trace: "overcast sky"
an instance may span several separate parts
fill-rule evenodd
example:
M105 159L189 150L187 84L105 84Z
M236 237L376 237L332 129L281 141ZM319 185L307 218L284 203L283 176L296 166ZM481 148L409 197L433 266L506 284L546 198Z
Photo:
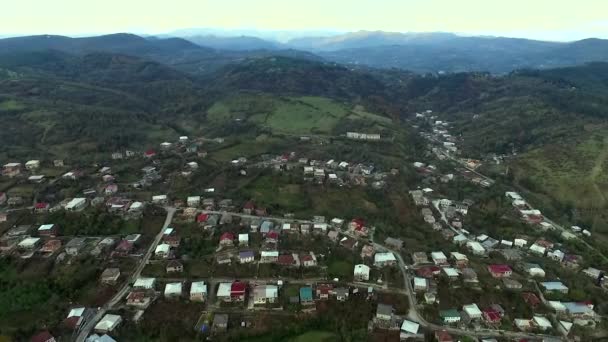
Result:
M469 34L485 34L553 40L571 40L592 37L608 38L608 0L367 0L129 0L4 0L0 12L0 35L23 34L61 34L74 35L125 32L158 34L182 28L205 27L232 28L251 28L271 30L313 30L317 29L346 31L367 30L379 30L405 32L424 32L439 31Z

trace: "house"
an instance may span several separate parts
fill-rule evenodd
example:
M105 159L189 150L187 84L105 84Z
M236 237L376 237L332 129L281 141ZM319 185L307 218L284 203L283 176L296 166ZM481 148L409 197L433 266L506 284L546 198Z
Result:
M266 236L265 243L270 244L276 244L279 240L279 233L275 231L271 231L266 234Z
M278 300L278 287L275 285L258 285L253 289L254 305L263 305L272 303L276 303Z
M201 197L202 196L191 196L187 197L187 203L188 207L197 207L200 205Z
M565 253L560 250L553 250L547 254L548 257L553 260L559 262L561 262L565 256Z
M176 282L174 283L170 283L166 284L164 294L165 298L172 298L181 297L182 293L182 283L180 282Z
M543 282L539 284L548 292L556 292L563 293L567 294L569 290L562 282L558 281L552 281L548 282Z
M118 185L116 184L108 184L105 189L104 192L106 195L112 195L118 192Z
M43 224L45 225L41 225L38 229L38 235L41 236L55 237L58 233L58 226L54 224Z
M590 277L595 280L597 280L601 278L604 273L604 272L600 270L595 268L589 267L589 268L582 270L582 273L589 277Z
M400 330L400 337L403 341L403 339L407 339L409 337L418 335L419 329L419 324L408 320L407 319L402 322Z
M436 301L436 297L435 293L429 292L425 292L424 295L424 299L426 304L434 304Z
M412 259L415 265L416 264L424 264L429 262L429 260L426 252L416 252L412 254Z
M164 205L168 203L168 199L167 195L156 195L152 196L152 203L160 205Z
M6 213L0 212L0 223L5 222L8 220L8 214Z
M369 266L362 264L356 264L354 268L354 280L357 281L368 281L369 279L370 270Z
M94 330L99 333L108 333L113 331L122 321L122 317L118 315L111 314L107 314L95 325Z
M220 247L231 247L233 246L234 236L232 233L226 232L220 236L220 238L219 243Z
M265 234L269 234L267 233L271 232L274 227L274 223L270 221L263 221L261 225L260 226L260 233Z
M308 253L310 254L301 254L299 258L302 265L302 266L307 267L313 267L317 266L317 259L315 254L312 251Z
M445 274L449 279L454 280L458 278L459 277L459 273L458 272L455 268L449 267L447 267L442 268L442 269Z
M582 257L583 256L571 254L566 254L562 260L562 264L566 267L573 269L578 269L583 260Z
M334 286L331 284L317 284L316 289L316 296L321 300L328 300L334 289Z
M244 204L242 212L247 215L252 215L255 209L255 206L253 202L249 201Z
M35 204L34 209L35 213L39 214L48 212L50 208L50 204L45 202L39 202Z
M80 250L82 250L85 245L85 243L86 239L82 237L77 237L72 239L66 244L65 249L65 250L68 255L75 256L79 254Z
M296 261L293 254L283 254L278 256L277 262L279 265L287 267L296 266Z
M164 243L157 245L157 246L155 250L155 256L159 258L168 258L169 256L170 251L171 247L169 244Z
M216 296L219 300L226 302L230 302L231 300L230 294L231 290L232 283L227 282L223 282L218 285L218 288Z
M522 294L522 298L526 304L528 304L530 307L535 308L541 303L541 301L535 293L529 292L523 292Z
M413 283L415 292L416 291L426 291L428 287L428 280L424 278L418 277L414 277Z
M525 264L524 265L524 270L532 277L545 277L545 271L539 266L541 265L531 263L527 263Z
M231 264L232 260L232 254L230 253L222 253L220 254L216 254L215 256L216 258L216 262L220 265Z
M75 198L68 202L64 209L67 211L79 211L85 208L87 204L87 202L85 198Z
M451 324L460 322L461 320L461 316L459 312L455 309L447 309L449 310L444 310L440 311L440 316L443 322L447 324Z
M255 259L255 255L253 251L249 250L245 251L243 251L239 252L239 262L242 263L250 263L254 261Z
M532 245L531 245L529 249L531 253L532 253L536 254L540 256L544 256L546 252L547 248L536 243Z
M468 240L468 239L465 235L461 234L454 236L453 241L456 245L464 245Z
M130 292L126 299L126 305L141 308L147 308L151 302L152 298L149 297L145 291L137 290Z
M492 277L497 278L502 278L509 277L513 274L511 267L507 265L501 264L497 264L499 265L490 265L487 267Z
M540 316L535 315L533 318L533 322L534 322L536 328L537 328L544 331L552 328L552 325L550 321L546 317Z
M463 268L459 271L462 276L464 282L467 283L475 284L479 282L478 279L477 273L471 268Z
M7 201L7 196L5 192L0 192L0 205L2 205L6 203Z
M133 287L135 289L149 290L153 289L156 283L156 279L154 278L140 277L134 282Z
M514 323L517 328L521 331L526 331L530 330L534 327L534 323L533 320L527 319L514 319Z
M279 251L261 251L260 254L260 263L276 263L278 259L279 255Z
M120 277L121 273L119 268L106 268L102 273L100 279L101 283L109 285L115 285Z
M585 320L593 319L596 315L593 309L593 304L582 303L578 302L565 302L563 304L569 316L574 319Z
M443 265L447 264L447 258L443 252L432 252L431 255L431 257L433 261L436 265Z
M84 322L86 315L85 316L86 311L87 311L85 307L78 307L70 310L66 318L64 319L63 324L66 327L71 330L75 330L79 328Z
M245 301L247 287L247 283L239 281L235 281L231 284L230 291L230 298L232 302L241 302Z
M482 317L482 313L481 311L475 303L471 304L465 305L463 305L463 312L472 320L476 319L480 319Z
M166 273L182 273L184 268L183 264L180 262L176 260L171 260L167 263L166 268Z
M521 283L520 282L513 279L507 278L502 278L503 285L504 285L506 289L511 290L519 290L523 287Z
M18 248L25 250L31 250L36 249L39 245L41 241L41 239L36 237L27 237L17 244Z
M60 249L62 245L61 240L56 239L52 239L45 242L39 251L39 252L44 253L52 254L56 252Z
M326 234L327 231L329 226L327 223L314 223L313 226L313 233L320 234Z
M300 303L303 305L309 305L314 304L313 294L312 289L309 285L305 287L301 287L299 291Z
M462 268L467 266L468 264L468 257L464 254L457 252L451 252L450 254L452 258L455 262L455 264L458 268Z
M376 316L375 316L377 320L387 321L391 321L393 317L393 309L392 305L378 303L376 312Z
M239 246L248 246L249 242L249 234L245 233L243 234L239 234L238 238L239 244Z
M228 329L229 315L227 314L216 314L214 315L213 324L213 329L218 332L221 331L225 331Z
M343 302L347 300L348 298L350 293L348 288L340 287L336 289L335 289L334 293L336 297L336 300Z
M50 332L45 330L45 331L40 332L33 336L32 337L30 340L32 342L54 342L58 341L49 333Z
M432 278L437 275L441 274L441 268L437 266L423 266L425 267L421 267L416 270L416 274L420 277L427 278Z
M386 252L382 253L376 253L374 256L374 266L378 267L382 267L396 265L397 261L393 253L391 252Z
M483 311L483 317L487 323L492 324L499 324L502 318L502 314L498 311L492 308L485 308Z
M114 254L121 256L125 256L129 254L133 250L134 246L135 245L131 242L125 239L120 242L115 249Z
M18 176L21 172L21 168L22 164L20 163L8 163L3 166L2 173L3 176L12 178Z
M517 238L515 239L514 240L514 245L517 247L523 248L524 247L527 245L527 240L521 238Z
M192 301L203 302L206 300L207 296L207 286L204 281L199 281L195 282L192 282L190 289L190 300Z

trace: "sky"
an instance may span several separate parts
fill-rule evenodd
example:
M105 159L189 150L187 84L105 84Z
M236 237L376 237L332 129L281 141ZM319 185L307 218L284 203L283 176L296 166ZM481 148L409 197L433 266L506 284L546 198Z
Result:
M184 28L208 27L229 29L250 28L265 30L331 30L342 31L379 30L397 32L451 32L473 35L495 35L550 40L566 41L591 37L608 38L608 1L603 0L356 0L130 0L8 0L2 4L0 14L0 35L52 34L79 35L124 32L158 34Z

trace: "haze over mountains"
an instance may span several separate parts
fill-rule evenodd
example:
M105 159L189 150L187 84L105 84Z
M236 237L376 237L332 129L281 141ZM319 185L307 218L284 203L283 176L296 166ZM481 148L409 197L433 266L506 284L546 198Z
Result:
M516 38L469 36L461 36L451 33L396 33L377 31L363 31L332 35L328 32L319 32L319 36L302 37L298 36L283 43L276 40L286 32L262 33L255 31L224 32L210 29L190 29L156 37L142 37L130 34L114 34L95 37L76 38L43 35L0 39L0 54L49 49L81 54L98 51L127 54L153 59L188 71L197 70L201 73L212 71L220 66L247 58L274 55L329 61L358 67L395 68L421 73L481 71L500 74L519 69L544 69L568 66L574 66L597 61L608 61L608 40L588 39L568 43L540 41ZM248 32L270 38L266 39L256 36L239 34Z
M608 40L590 39L567 43L539 41L515 38L471 36L467 37L449 33L396 33L377 31L360 31L329 36L305 37L295 38L283 43L245 36L235 37L181 35L181 37L203 46L228 50L243 50L266 49L277 50L290 48L314 53L329 61L378 68L397 68L419 72L452 72L485 71L496 73L504 73L523 68L548 68L577 65L595 61L608 61Z

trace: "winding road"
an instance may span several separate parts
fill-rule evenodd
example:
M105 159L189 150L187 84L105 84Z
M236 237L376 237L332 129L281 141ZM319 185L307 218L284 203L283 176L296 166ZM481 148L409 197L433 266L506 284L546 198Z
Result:
M138 264L135 270L129 278L119 290L103 307L99 308L97 312L93 318L87 321L80 331L75 340L77 342L84 342L91 333L96 325L103 317L107 312L109 310L113 309L126 295L131 289L131 284L135 282L136 279L140 277L141 273L153 254L157 246L160 242L163 236L164 231L171 223L177 208L170 207L166 207L167 215L164 223L161 229Z

